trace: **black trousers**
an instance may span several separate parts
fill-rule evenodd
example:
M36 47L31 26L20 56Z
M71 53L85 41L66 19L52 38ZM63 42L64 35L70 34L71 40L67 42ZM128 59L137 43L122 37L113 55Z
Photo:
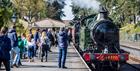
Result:
M8 60L0 59L0 66L1 68L2 61L5 67L6 71L10 71L10 60Z
M47 59L49 47L48 45L42 45L42 53L41 57L43 58L45 55L46 59Z

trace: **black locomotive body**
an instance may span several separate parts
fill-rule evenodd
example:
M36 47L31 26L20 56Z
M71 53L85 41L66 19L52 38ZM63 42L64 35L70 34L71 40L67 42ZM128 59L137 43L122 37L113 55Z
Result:
M81 31L76 31L74 32L76 37L75 36L76 43L75 41L76 47L76 48L81 49L80 52L82 51L82 55L86 62L92 64L90 65L94 64L96 70L99 71L103 71L104 69L104 67L110 67L114 70L119 70L121 63L126 62L128 60L129 56L128 56L129 54L124 51L120 49L119 38L119 29L107 15L108 14L106 10L102 7L99 14L97 15L92 15L85 18L80 21L80 23L76 24L74 29L76 30L80 30ZM80 29L79 27L80 25Z

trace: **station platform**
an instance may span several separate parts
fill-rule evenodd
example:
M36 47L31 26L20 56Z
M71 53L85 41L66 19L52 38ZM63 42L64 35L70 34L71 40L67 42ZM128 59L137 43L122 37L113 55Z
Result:
M18 68L12 68L12 71L89 71L89 67L88 69L78 54L74 48L75 47L69 46L68 48L68 52L66 62L66 67L69 67L66 69L58 68L58 49L57 47L53 47L51 48L52 52L49 52L48 55L48 62L41 62L41 60L37 57L36 57L34 62L29 62L25 60L22 60L22 66L21 66Z
M130 52L130 55L129 55L129 61L127 61L128 63L132 64L132 66L136 67L140 69L140 42L133 42L133 41L120 41L120 45L125 46L130 48L133 48L133 49L129 49L128 52ZM135 49L134 51L133 49ZM136 52L135 50L137 50ZM127 50L126 51L127 51Z
M126 46L134 48L140 49L140 41L136 42L130 41L122 41L121 39L120 44L121 45Z

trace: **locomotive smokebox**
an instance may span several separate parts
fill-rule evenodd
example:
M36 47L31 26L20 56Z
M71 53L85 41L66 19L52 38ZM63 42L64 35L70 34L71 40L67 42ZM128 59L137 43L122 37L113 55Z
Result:
M92 39L94 43L97 47L100 52L106 48L109 48L109 51L112 52L118 52L119 46L119 30L115 24L113 22L108 16L108 11L104 6L100 5L99 14L98 14L96 18L95 16L94 22L89 25L90 27L91 25L90 30L90 36Z

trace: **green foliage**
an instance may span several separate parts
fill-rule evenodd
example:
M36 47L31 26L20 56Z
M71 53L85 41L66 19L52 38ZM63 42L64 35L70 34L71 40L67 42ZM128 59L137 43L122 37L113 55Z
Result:
M140 14L140 4L139 6L140 2L139 0L99 0L102 4L106 6L110 13L110 17L114 20L115 23L121 25L122 26L126 24L127 23L133 23L131 22L136 23L135 21L135 19L136 21L135 16ZM123 20L122 18L123 16Z
M51 4L52 3L47 3L46 7L47 11L46 9L47 13L47 17L52 18L57 20L61 20L61 16L64 16L64 14L62 10L63 9L65 4L61 5L63 4L58 4L60 3L56 0Z
M16 30L19 35L22 35L20 34L25 33L25 29L22 23L19 22L19 19L16 24Z
M33 18L34 20L34 18L37 19L39 18L39 13L42 13L40 14L44 13L45 9L46 11L45 4L44 0L12 0L13 5L19 15L19 19L20 17L22 20L23 16L28 16L29 18L29 23L34 22Z
M13 11L12 9L10 0L2 0L0 6L0 27L1 27L5 25L5 26L8 25L9 22L11 18Z
M40 14L40 19L43 19L47 17L47 12L46 11L48 10L44 9L46 10L41 10L39 14Z
M126 24L126 26L122 27L120 31L120 36L121 40L126 40L129 41L127 40L131 41L135 41L139 40L139 35L137 34L140 34L140 26L137 24Z
M129 34L140 33L140 26L137 25L139 24L127 24L127 25L121 28L121 33L125 33Z

